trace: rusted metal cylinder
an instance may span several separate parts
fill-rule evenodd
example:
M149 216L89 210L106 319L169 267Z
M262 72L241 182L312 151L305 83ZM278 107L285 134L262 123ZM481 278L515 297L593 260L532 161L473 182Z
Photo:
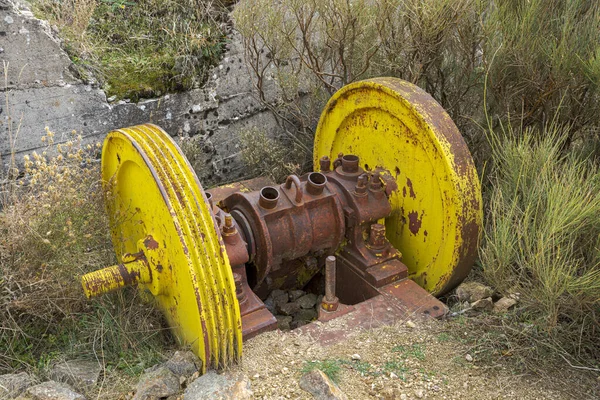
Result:
M320 195L323 191L327 182L327 178L321 173L317 172L313 172L308 175L307 183L306 188L308 193L312 195Z
M260 192L259 205L266 209L271 209L275 208L279 199L279 193L277 189L273 187L268 186L261 189Z
M342 170L347 173L355 173L358 171L359 165L359 157L355 155L348 154L343 156L342 155L341 162L342 166Z

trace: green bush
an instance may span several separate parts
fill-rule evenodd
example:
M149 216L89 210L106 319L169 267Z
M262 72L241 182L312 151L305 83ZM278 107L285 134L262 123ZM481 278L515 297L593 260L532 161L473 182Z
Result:
M493 154L489 183L485 197L487 201L485 239L480 252L484 278L501 293L520 293L520 301L523 307L522 317L540 327L552 336L563 339L580 353L597 354L598 350L595 339L600 331L600 169L577 150L564 152L564 143L570 135L568 128L549 127L542 132L535 132L533 128L513 129L509 126L503 135L490 134Z

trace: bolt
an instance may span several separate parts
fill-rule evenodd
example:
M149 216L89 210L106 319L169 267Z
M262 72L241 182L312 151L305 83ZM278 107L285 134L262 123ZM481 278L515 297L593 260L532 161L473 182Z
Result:
M238 273L233 273L234 280L236 289L236 299L237 297L239 304L243 303L246 299L246 295L243 287L242 280L242 275Z
M355 194L359 196L364 196L367 192L367 188L366 184L367 182L367 178L368 178L366 174L363 174L359 176L357 183L355 187Z
M385 247L386 243L385 230L385 226L381 224L377 223L371 225L371 229L369 237L369 247L376 249L382 249Z
M225 222L223 228L223 234L228 235L232 235L236 233L236 229L234 225L232 216L228 214L228 215L225 216Z
M328 256L326 260L325 281L326 279L325 295L323 298L321 306L323 310L330 312L336 311L339 305L339 299L335 296L336 276L336 258L333 256Z
M330 171L331 167L331 161L328 156L322 156L320 160L320 171L322 172L326 172Z

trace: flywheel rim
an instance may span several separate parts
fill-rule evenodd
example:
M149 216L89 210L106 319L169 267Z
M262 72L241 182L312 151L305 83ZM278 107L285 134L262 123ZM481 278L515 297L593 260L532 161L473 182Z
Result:
M480 182L471 156L462 136L444 109L428 94L417 86L396 78L377 78L348 84L334 94L325 107L316 130L314 149L314 168L318 170L320 157L325 156L335 159L339 152L356 154L360 157L362 166L370 170L379 167L389 170L399 188L391 195L392 215L386 219L387 237L404 255L403 260L409 269L409 276L434 295L441 295L449 291L464 279L469 272L476 258L479 238L482 228L482 206Z
M185 343L191 344L192 348L203 361L203 373L209 367L222 367L241 357L241 317L235 294L235 286L232 273L219 230L215 226L214 218L209 210L204 192L194 172L176 144L171 137L155 125L147 124L113 131L106 137L103 153L103 177L105 182L109 182L118 169L111 168L107 158L112 153L111 144L117 138L127 141L136 151L152 174L154 181L158 186L169 213L165 218L172 218L183 251L188 260L189 278L195 292L198 317L201 324L198 332L186 332L189 326L195 325L182 314L184 305L175 306L160 295L156 297L157 303L173 324L178 335ZM119 226L112 220L115 249L121 257L116 230ZM191 303L189 295L186 303ZM109 206L109 215L113 214ZM109 198L106 205L110 205Z

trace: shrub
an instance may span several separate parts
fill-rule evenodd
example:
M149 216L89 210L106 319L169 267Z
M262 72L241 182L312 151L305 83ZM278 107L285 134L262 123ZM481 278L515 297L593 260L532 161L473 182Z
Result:
M84 297L79 278L83 274L115 263L99 177L99 164L96 158L99 145L84 145L80 136L74 135L61 144L54 144L54 134L48 129L43 139L48 148L24 158L22 176L19 180L8 179L3 182L0 215L0 349L0 373L26 368L35 369L43 375L48 365L58 358L84 358L99 359L109 368L123 369L127 372L138 373L158 358L167 338L158 312L140 302L135 289L89 301Z
M511 119L527 126L535 124L537 132L542 133L544 127L553 121L571 126L566 132L566 147L576 135L590 129L595 130L598 126L597 116L600 111L600 43L597 36L600 31L600 3L596 1L580 0L535 0L527 1L503 0L490 2L489 15L485 18L486 38L483 49L483 54L489 73L489 88L491 105L494 113L500 115L510 114Z
M486 193L487 205L485 240L480 252L484 278L501 293L516 292L520 293L524 319L540 327L552 336L564 339L576 351L569 354L598 354L595 339L600 331L600 171L597 165L585 158L577 151L564 152L563 147L570 134L568 128L549 127L542 132L535 132L533 128L525 128L522 132L509 126L503 136L491 134L493 166L489 178L490 184Z

